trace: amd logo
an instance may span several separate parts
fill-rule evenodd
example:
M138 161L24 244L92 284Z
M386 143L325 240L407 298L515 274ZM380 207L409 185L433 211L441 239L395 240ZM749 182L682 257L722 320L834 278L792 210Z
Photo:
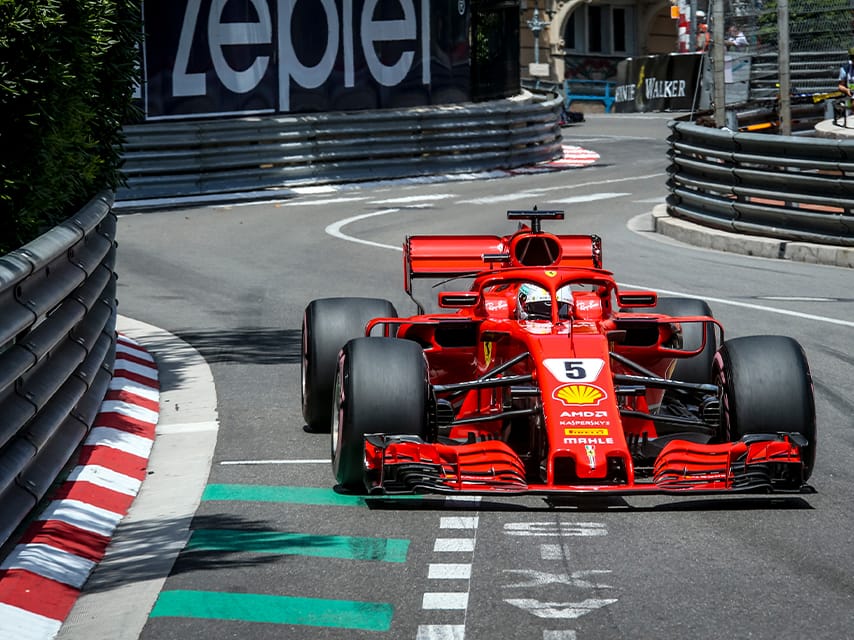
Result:
M354 12L354 0L303 0L321 7L326 23L326 43L312 43L311 50L297 50L292 37L295 9L301 0L247 0L257 17L257 21L234 22L222 19L230 0L211 0L207 15L203 15L203 0L188 0L184 13L177 49L171 71L171 97L194 97L208 95L208 74L190 70L191 56L198 55L197 42L201 27L206 35L208 55L217 78L227 90L237 94L246 94L257 88L267 73L272 61L270 55L249 54L249 64L237 69L229 63L226 51L274 44L277 57L278 110L290 112L291 82L307 89L319 88L330 78L340 54L343 61L344 87L355 87L357 53L363 58L371 78L382 86L395 87L407 77L417 58L421 63L421 83L428 86L431 81L430 50L430 0L364 0L361 11ZM395 61L382 61L377 52L377 45L397 41L409 44ZM399 19L375 20L376 8L381 4L397 3L403 16ZM416 2L422 19L416 20ZM273 3L275 20L269 3Z

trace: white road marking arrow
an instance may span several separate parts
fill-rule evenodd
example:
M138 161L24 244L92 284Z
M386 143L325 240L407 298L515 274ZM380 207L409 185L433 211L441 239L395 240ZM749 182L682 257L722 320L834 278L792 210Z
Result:
M565 584L581 588L594 588L609 589L614 587L609 585L593 583L585 579L588 576L607 574L612 572L609 570L583 570L572 572L572 574L557 574L532 570L504 570L505 573L512 573L519 574L527 578L524 582L520 582L513 584L504 585L504 588L519 588L536 587L551 584Z
M581 602L572 603L541 602L534 599L504 599L507 603L524 610L538 617L554 619L558 618L569 619L575 619L595 610L617 602L617 599L587 599Z

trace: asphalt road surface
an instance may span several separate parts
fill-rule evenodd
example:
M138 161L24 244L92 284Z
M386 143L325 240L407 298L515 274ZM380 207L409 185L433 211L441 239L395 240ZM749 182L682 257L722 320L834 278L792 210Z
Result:
M125 629L127 635L149 640L243 638L443 640L574 640L668 638L843 638L852 636L854 545L850 516L854 497L854 354L854 277L851 270L699 250L645 231L644 218L666 195L668 115L588 116L587 122L564 129L565 141L601 154L593 166L550 173L417 184L380 184L305 193L277 202L120 215L118 230L119 313L171 332L197 349L212 369L220 428L205 492L190 526L191 532L141 629ZM622 284L705 298L731 337L766 333L791 335L804 346L814 375L820 438L812 494L786 497L638 497L551 507L539 498L369 500L334 494L327 435L306 432L300 410L300 323L304 307L313 298L344 295L384 296L404 315L416 311L402 289L400 244L408 233L508 233L507 209L533 207L566 209L566 220L546 225L557 233L594 233L602 237L605 264ZM145 607L130 596L117 594L110 609Z

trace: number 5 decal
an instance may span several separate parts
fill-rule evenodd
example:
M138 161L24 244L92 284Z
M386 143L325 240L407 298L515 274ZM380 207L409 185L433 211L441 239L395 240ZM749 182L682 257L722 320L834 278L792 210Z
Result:
M554 377L560 381L575 382L593 382L597 380L605 365L604 360L596 358L582 358L574 359L550 358L544 360L543 364Z

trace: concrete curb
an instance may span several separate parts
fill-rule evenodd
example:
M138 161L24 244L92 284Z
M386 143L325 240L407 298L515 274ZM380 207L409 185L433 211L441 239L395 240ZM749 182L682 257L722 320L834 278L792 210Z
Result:
M217 440L219 424L216 393L211 368L195 348L174 335L156 327L120 316L119 329L143 345L157 360L160 383L160 412L146 478L127 515L118 527L104 558L95 569L57 636L58 640L90 640L95 637L113 640L137 640L177 557L190 537L190 525L207 482Z
M791 241L732 233L707 227L669 216L666 204L661 204L654 208L652 214L652 231L694 246L745 255L849 268L854 268L854 247L843 247Z

